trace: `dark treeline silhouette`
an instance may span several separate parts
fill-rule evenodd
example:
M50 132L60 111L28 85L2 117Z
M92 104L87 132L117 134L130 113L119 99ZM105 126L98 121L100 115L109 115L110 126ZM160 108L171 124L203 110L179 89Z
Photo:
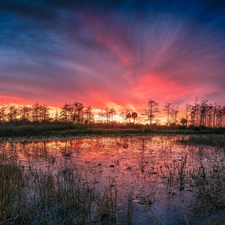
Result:
M150 127L160 125L160 119L156 116L160 113L159 107L159 103L152 99L148 99L147 106L141 113L134 112L127 110L118 113L114 108L108 108L100 110L93 110L91 106L84 106L81 102L65 103L60 109L52 109L47 105L36 102L31 106L1 105L0 106L0 124L19 124L42 123L61 123L84 124L127 124L125 125L134 124L140 124L137 120L140 114L143 122L145 121ZM214 128L225 127L225 106L221 106L215 103L213 104L205 100L198 102L197 97L193 105L189 104L186 104L185 112L183 112L184 116L178 121L178 115L179 111L178 107L170 103L166 103L163 108L163 112L165 113L166 123L168 127L179 125L187 128L190 127L207 127Z
M186 107L186 118L182 118L182 123L188 125L197 126L197 127L201 126L214 128L215 127L224 127L225 125L225 106L221 106L216 103L213 104L208 102L207 100L202 100L199 104L197 99L197 97L194 105L187 104Z

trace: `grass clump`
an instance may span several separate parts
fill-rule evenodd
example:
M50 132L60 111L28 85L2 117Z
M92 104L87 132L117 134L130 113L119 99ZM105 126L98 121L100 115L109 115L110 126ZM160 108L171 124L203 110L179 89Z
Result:
M94 182L90 182L83 180L77 172L70 168L65 167L56 172L58 173L37 171L36 169L28 168L24 168L14 161L6 159L0 159L0 224L73 224L81 225L98 223L100 220L104 222L108 220L116 224L116 196L109 188L105 191L102 198L95 188Z
M222 212L224 212L225 208L225 185L224 187L225 181L225 165L224 165L220 162L216 162L210 167L206 168L203 164L198 168L192 171L191 176L194 182L197 189L197 205L194 209L198 214L198 216L202 216L206 218L221 211ZM225 218L221 218L221 219L225 219Z
M185 144L201 145L204 145L220 147L224 147L225 145L225 135L223 134L214 134L202 135L198 134L200 135L195 135L185 136L181 139L178 141Z

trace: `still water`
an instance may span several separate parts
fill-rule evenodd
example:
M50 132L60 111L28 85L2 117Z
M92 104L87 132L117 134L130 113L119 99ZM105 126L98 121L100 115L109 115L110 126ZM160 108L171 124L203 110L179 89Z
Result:
M205 146L183 145L176 141L182 137L176 136L151 136L141 137L134 136L130 137L96 137L53 139L5 141L0 143L0 154L3 154L10 158L17 160L26 167L32 166L38 170L46 171L50 170L56 173L58 169L65 166L74 168L74 171L79 172L84 180L89 180L102 193L108 186L116 191L117 195L116 200L118 224L125 224L129 198L132 209L132 217L129 224L214 224L214 221L225 221L225 210L221 209L212 213L204 212L199 214L198 208L203 206L199 199L199 193L193 175L202 173L211 175L218 172L218 168L225 168L225 153L224 149L218 149L214 147Z

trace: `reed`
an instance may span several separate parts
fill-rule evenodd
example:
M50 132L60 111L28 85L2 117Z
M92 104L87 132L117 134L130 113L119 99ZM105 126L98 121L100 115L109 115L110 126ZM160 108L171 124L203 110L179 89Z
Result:
M103 196L94 188L94 183L82 179L80 174L72 169L66 167L61 169L55 174L49 171L45 172L39 170L39 171L31 167L27 168L22 167L14 161L1 158L0 163L0 224L74 224L81 225L90 224L102 221L103 224L108 224L105 222L111 222L112 224L116 224L116 205L117 191L110 186L105 189Z
M196 207L192 208L199 214L197 215L203 215L201 216L207 217L215 213L220 211L224 212L225 208L225 185L224 187L225 181L225 165L220 162L214 162L211 166L206 168L201 162L201 166L195 169L191 172L191 176L197 189L197 202Z

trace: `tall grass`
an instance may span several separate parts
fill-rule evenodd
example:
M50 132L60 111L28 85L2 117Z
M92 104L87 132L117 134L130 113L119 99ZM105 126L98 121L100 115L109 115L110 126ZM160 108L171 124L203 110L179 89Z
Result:
M26 169L15 162L10 160L1 158L0 163L0 224L73 224L81 225L98 223L100 221L104 224L109 224L109 222L116 225L116 192L113 192L111 188L106 188L103 196L101 196L95 188L94 183L83 180L79 174L75 172L70 168L63 168L55 174L49 171L45 172L38 171L30 167Z
M191 176L194 182L197 189L197 203L195 207L193 209L197 214L199 218L201 217L205 217L205 218L209 217L214 214L221 212L222 212L223 216L217 218L218 225L221 218L224 224L225 217L224 213L225 207L225 166L223 163L219 162L214 162L211 166L206 168L202 163L200 167L194 169L191 173Z

